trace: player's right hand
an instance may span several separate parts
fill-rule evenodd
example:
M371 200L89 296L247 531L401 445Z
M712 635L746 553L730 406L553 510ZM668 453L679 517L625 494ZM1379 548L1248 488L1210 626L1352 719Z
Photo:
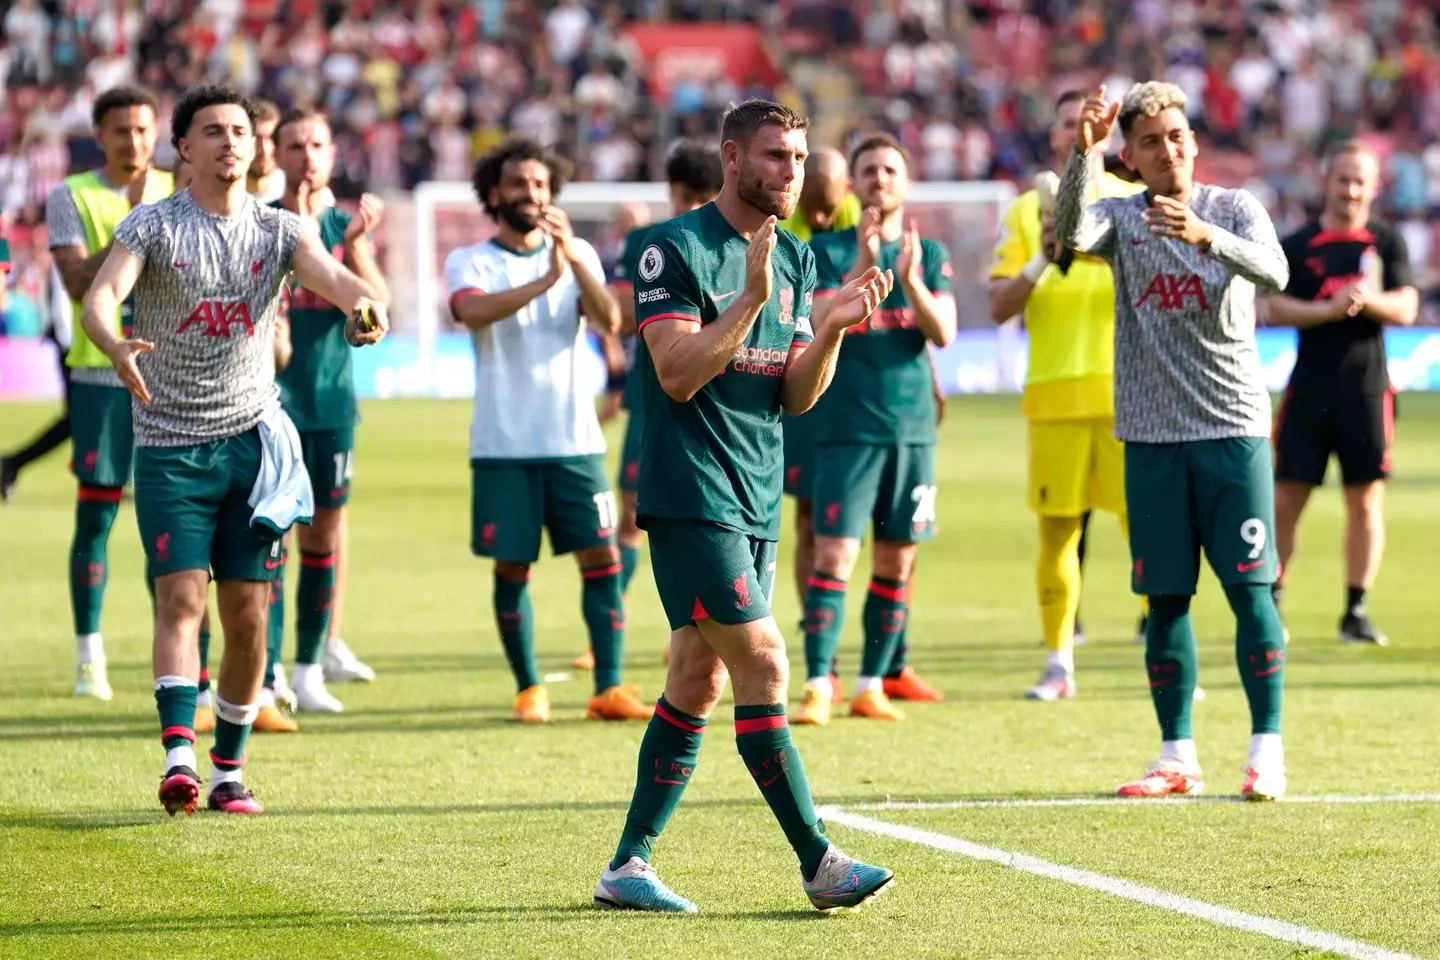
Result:
M1333 317L1337 320L1352 318L1359 315L1366 308L1369 291L1367 284L1362 280L1357 280L1338 290L1329 300Z
M746 256L746 272L745 291L757 307L768 301L772 290L772 256L778 239L776 223L776 217L770 216L753 235L750 241Z
M1093 147L1107 141L1120 111L1121 104L1117 102L1107 104L1105 100L1105 86L1101 85L1083 102L1077 134L1076 149L1083 154L1088 154Z
M858 245L856 266L854 271L857 276L863 273L878 262L879 253L882 240L881 233L881 212L878 207L870 206L863 209L857 232Z
M304 217L313 217L315 213L313 205L313 193L310 182L307 178L302 177L296 185L296 193L297 213Z
M154 344L140 340L123 339L117 341L105 351L123 386L137 399L143 404L150 404L151 396L144 379L138 368L136 357L141 353L154 351Z

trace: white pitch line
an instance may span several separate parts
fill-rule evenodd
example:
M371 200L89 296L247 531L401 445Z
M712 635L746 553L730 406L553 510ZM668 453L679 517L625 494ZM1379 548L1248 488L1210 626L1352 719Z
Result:
M850 804L845 807L851 810L908 810L1051 807L1130 806L1152 809L1181 804L1206 803L1239 803L1242 799L1237 795L1205 796L1168 797L1156 799L1113 797L1030 798L936 801L890 801ZM1282 804L1369 804L1440 803L1440 792L1384 795L1334 795L1286 796Z
M954 837L875 819L834 807L826 807L817 812L825 821L1003 866L1198 918L1215 924L1260 934L1285 942L1331 952L1355 960L1418 960L1411 955L1275 919L1249 914L1105 875L1056 864L1027 855L985 846Z

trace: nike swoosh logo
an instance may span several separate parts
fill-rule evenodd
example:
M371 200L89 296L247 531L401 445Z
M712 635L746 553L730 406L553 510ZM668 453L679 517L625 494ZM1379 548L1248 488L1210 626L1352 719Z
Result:
M727 300L737 295L741 291L739 289L724 293L711 294L712 298L717 304L723 300Z
M265 570L274 570L279 568L284 565L284 560L267 560L265 564Z
M183 269L193 265L193 262L181 262L177 261L172 264L175 269Z
M852 872L842 886L816 894L824 898L833 898L845 894L853 892L858 889L859 885L858 876Z
M767 788L772 785L785 775L783 771L768 780L761 781L761 788Z
M1249 563L1237 563L1237 571L1242 573L1251 571L1263 565L1265 561L1262 559Z
M658 776L654 776L654 783L665 785L684 785L683 781L663 779Z
M1282 669L1281 664L1262 671L1258 671L1254 673L1255 678L1260 678L1274 674Z

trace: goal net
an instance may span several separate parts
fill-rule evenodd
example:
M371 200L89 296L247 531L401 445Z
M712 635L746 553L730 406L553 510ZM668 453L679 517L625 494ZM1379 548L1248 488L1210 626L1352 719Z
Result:
M413 193L413 264L406 264L414 282L400 330L414 335L394 339L406 344L403 375L394 369L376 372L375 391L380 395L469 396L473 391L473 368L468 337L449 317L443 270L445 259L454 248L490 239L496 231L493 223L482 213L469 183L433 181L419 184ZM906 210L917 220L921 234L943 241L950 250L961 330L976 330L977 335L937 354L944 382L949 390L994 389L997 374L993 326L989 320L986 291L993 247L1005 209L1016 194L1015 185L1004 182L915 183ZM668 186L663 183L580 183L567 184L556 203L570 216L576 234L592 243L608 266L613 260L620 238L612 226L622 204L644 204L654 224L669 217ZM597 391L604 382L603 364L597 351L592 359Z

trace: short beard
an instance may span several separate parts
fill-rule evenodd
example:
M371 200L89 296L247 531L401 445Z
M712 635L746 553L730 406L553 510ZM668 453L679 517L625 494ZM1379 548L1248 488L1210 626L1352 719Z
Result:
M797 198L790 194L786 194L778 201L767 191L762 180L752 174L748 166L742 166L737 187L737 195L744 201L768 216L774 216L779 220L788 219L794 212Z
M497 207L497 218L516 231L527 234L538 228L539 220L538 216L521 213L519 209L519 203L505 203Z

